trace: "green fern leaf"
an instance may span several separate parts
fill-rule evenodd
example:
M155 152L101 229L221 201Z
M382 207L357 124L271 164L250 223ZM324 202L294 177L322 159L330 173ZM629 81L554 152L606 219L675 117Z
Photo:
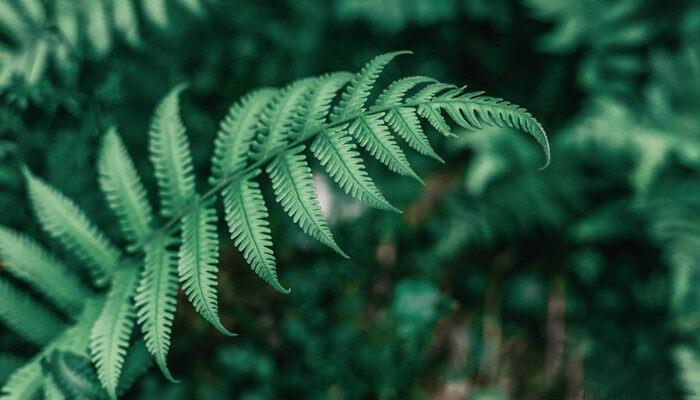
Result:
M419 104L417 111L418 114L424 118L442 135L448 137L456 137L456 135L452 133L449 125L441 113L440 109L436 105L431 103L431 102L439 92L457 88L454 85L441 83L437 82L426 86L417 92L415 95L408 99L409 103Z
M205 206L200 206L189 211L182 219L181 246L179 252L178 272L181 284L188 298L197 311L218 330L226 335L233 336L233 334L224 327L219 318L216 284L219 244L216 224L218 220L215 209Z
M43 365L58 388L66 398L73 400L104 400L106 396L103 388L101 387L88 358L82 354L78 354L66 351L54 351L43 359Z
M161 214L166 217L172 216L174 212L184 207L191 199L195 192L195 186L192 159L184 127L179 114L178 96L181 91L185 89L186 85L178 85L169 92L157 106L153 116L149 133L149 150L151 160L154 166L156 178L160 192L161 206Z
M85 32L90 46L91 54L97 58L102 58L108 53L112 46L112 38L108 14L106 7L107 4L101 1L91 1L81 3L81 8Z
M35 399L39 396L44 378L40 362L39 355L14 372L7 381L0 392L0 400L31 400Z
M130 0L113 0L112 5L112 12L114 16L114 28L124 39L131 47L138 47L142 44L139 33L139 26L136 11L133 2Z
M60 309L71 315L78 312L88 294L77 277L73 275L65 265L57 260L34 241L0 226L0 256L5 260L5 267L10 273L28 283L54 302Z
M420 177L415 173L407 160L405 155L393 138L383 119L383 113L363 117L359 117L350 125L349 130L359 145L363 147L374 157L389 168L390 170L402 175L409 176L422 183Z
M684 399L690 400L695 397L700 389L700 358L698 352L695 348L688 345L679 345L673 351L673 355L678 371L678 380L685 394Z
M148 20L162 30L166 28L169 23L169 19L168 12L165 0L142 0L141 2L144 15L148 18Z
M352 80L342 95L331 116L331 121L339 121L357 115L362 114L365 110L364 106L377 79L386 65L396 57L403 54L410 54L410 51L398 51L381 55L376 57L365 65L362 69Z
M65 400L66 398L57 385L54 380L52 376L45 376L43 382L44 400Z
M98 319L92 328L90 340L90 350L93 362L97 370L98 378L112 399L116 399L116 390L128 347L134 323L135 314L132 300L135 293L138 274L138 269L133 265L117 271L114 275L113 283Z
M452 133L449 125L441 113L440 109L435 106L427 104L421 104L418 108L417 113L422 117L426 119L433 127L438 132L444 136L449 137L456 137L456 135Z
M300 139L306 139L308 135L316 132L327 124L328 116L332 102L338 91L353 78L353 74L346 72L339 72L331 74L327 74L317 79L314 85L307 94L306 107L306 112L299 115L301 120L299 129L300 135Z
M98 158L98 165L100 185L107 198L109 205L117 215L123 231L128 240L135 244L145 241L151 233L152 210L147 198L147 194L122 141L115 129L110 129L105 136L100 154Z
M5 400L16 400L32 399L40 394L42 381L54 378L50 375L44 374L41 362L47 355L58 349L87 355L87 344L91 329L99 315L103 303L100 299L90 298L85 301L83 309L78 318L76 324L66 329L59 335L50 335L54 338L44 346L43 350L15 372L8 380L1 392L0 399ZM38 318L45 318L40 314L30 314ZM31 307L24 312L33 313ZM75 397L67 397L72 399Z
M0 280L0 318L8 328L26 340L37 345L42 345L47 343L59 333L65 326L54 314L38 303L28 295L24 293L5 280Z
M65 248L71 251L90 267L89 271L96 284L101 285L105 283L116 266L120 253L108 239L93 225L85 214L69 199L25 169L24 173L28 188L30 198L36 215L44 230L59 241Z
M237 173L245 167L258 125L258 116L270 100L276 91L271 89L264 89L249 94L231 107L227 115L221 124L214 145L214 156L212 162L212 176L210 180L212 184L229 175Z
M473 115L475 119L477 116L481 118L485 124L495 126L519 129L533 136L543 150L545 157L545 163L542 168L545 168L549 163L551 156L548 140L545 132L541 124L528 112L523 108L498 98L494 98L486 96L478 96L466 103L475 103L474 107L463 108L462 112L467 115ZM463 96L469 96L474 94L468 94Z
M80 316L76 319L76 323L64 330L63 333L52 342L47 351L57 349L71 352L89 357L89 351L90 339L93 328L99 317L104 306L105 300L104 296L97 296L86 299Z
M300 146L283 153L276 157L268 166L267 171L270 177L277 201L297 225L307 234L325 244L347 259L347 256L337 245L327 225L316 195L312 180L312 175L305 156L302 152L305 146Z
M125 392L130 389L137 379L148 371L152 365L153 361L143 340L138 340L131 346L124 362L123 368L117 388L117 393L119 397Z
M154 357L157 364L165 376L171 381L176 382L167 367L167 356L170 345L170 339L174 315L176 310L177 278L176 254L167 249L172 243L172 238L158 236L149 242L145 247L145 266L137 290L135 301L137 312L137 319L142 329L148 350Z
M389 85L378 97L374 105L369 109L375 111L380 110L383 108L396 107L402 104L403 99L407 92L422 84L435 82L435 80L431 78L420 76L413 76L400 79Z
M270 102L260 116L260 126L258 135L253 150L252 158L255 160L265 160L273 153L288 144L291 136L298 132L299 126L297 115L303 112L305 99L305 95L313 84L315 79L302 79L291 84L279 92Z
M430 101L434 99L437 94L446 90L452 90L458 88L454 85L437 82L426 86L421 89L413 96L408 99L408 103L425 103Z
M398 108L390 110L384 115L384 120L391 128L395 132L411 147L420 153L443 163L445 162L440 156L436 154L423 130L417 117L414 111L407 107L398 107Z
M375 208L400 212L386 200L374 183L367 174L355 144L351 141L351 137L342 129L332 129L319 134L310 147L312 152L336 183L340 185L342 189L353 197Z
M276 270L275 258L273 254L268 218L268 212L258 183L252 180L261 172L257 170L230 185L223 191L225 214L231 236L235 246L239 249L254 272L274 288L288 294L289 290L282 287L278 281Z

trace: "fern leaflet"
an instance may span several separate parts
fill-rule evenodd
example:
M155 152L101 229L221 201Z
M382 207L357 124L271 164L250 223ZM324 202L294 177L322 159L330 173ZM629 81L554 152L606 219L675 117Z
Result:
M178 272L182 286L188 298L198 312L217 329L225 334L230 336L234 335L222 325L218 313L218 303L216 291L216 282L219 242L216 224L218 220L215 209L203 205L192 210L182 219L182 231L181 244L178 259Z
M245 167L248 155L253 142L257 126L257 118L275 91L268 89L250 93L240 101L232 106L221 125L214 144L215 148L212 163L212 177L209 183L214 183L230 174L238 173Z
M269 223L267 222L268 212L258 183L253 180L261 171L256 170L244 178L226 188L223 193L226 218L234 245L241 251L244 257L256 274L276 289L285 293L290 291L279 284L277 277L275 259L271 248L272 242L270 234Z
M311 146L311 150L315 156L325 168L328 173L333 179L347 193L361 201L375 208L400 212L386 200L366 172L359 153L350 136L342 129L331 129L318 135Z
M278 155L269 165L267 169L277 201L291 218L304 232L330 247L344 257L348 257L337 245L327 225L319 204L313 185L311 171L306 160L306 156L302 152L305 148L301 146Z
M195 190L192 160L184 127L179 114L178 95L186 86L178 85L162 100L155 110L149 134L149 150L154 167L158 185L160 190L161 208L161 214L166 217L170 216L176 211L184 207L193 195Z
M90 267L90 272L95 282L100 286L105 283L116 266L116 262L120 257L120 253L108 239L93 225L85 214L69 199L25 169L24 173L28 188L29 194L36 216L43 228Z
M135 293L138 273L138 269L134 266L129 266L115 273L112 286L100 315L92 329L90 341L90 349L98 374L98 378L112 399L116 399L116 390L128 347L134 323L135 314L132 300Z
M146 240L151 233L152 215L152 210L147 198L146 192L122 141L115 129L111 129L105 136L101 152L98 158L98 168L100 177L100 185L107 198L109 204L118 217L124 234L132 243L136 245Z
M69 314L79 311L82 304L88 293L74 274L63 264L56 259L34 241L0 226L0 255L4 260L6 269L16 277L27 282L53 301L60 309Z
M38 345L42 345L47 343L64 329L64 324L53 313L5 280L0 280L0 318L5 324L9 328L21 337L30 342Z
M165 376L172 381L176 381L167 368L167 355L170 345L170 336L176 307L177 277L176 254L169 250L168 246L172 244L172 238L159 236L146 245L145 252L144 270L137 289L135 300L137 311L137 318L143 332L147 348L154 357L157 364Z

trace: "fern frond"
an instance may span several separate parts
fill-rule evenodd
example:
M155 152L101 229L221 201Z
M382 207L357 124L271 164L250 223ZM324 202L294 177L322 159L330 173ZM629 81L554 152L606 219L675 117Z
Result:
M525 110L502 100L422 77L405 78L389 85L372 105L368 103L381 72L394 57L407 52L396 52L373 58L358 74L339 73L298 81L282 89L266 89L251 93L230 108L217 134L211 168L210 187L200 196L196 190L191 155L177 100L184 86L174 87L157 106L149 134L149 153L154 166L165 222L156 228L148 195L115 128L106 133L98 158L99 182L132 250L145 252L145 265L140 275L136 268L118 269L120 254L72 202L26 171L29 190L39 220L47 231L105 276L116 273L110 293L86 300L78 320L46 348L71 352L79 357L92 355L101 382L113 400L123 389L123 382L132 380L146 363L131 368L127 351L135 317L142 330L145 348L168 379L174 380L167 366L179 281L192 305L216 328L229 335L219 318L216 282L218 252L217 217L212 201L221 192L227 225L233 242L255 273L278 291L289 292L278 281L267 208L257 177L264 168L271 179L276 200L302 231L344 255L335 241L321 211L304 151L307 140L314 139L309 148L335 182L347 193L372 207L401 212L388 202L367 173L357 145L362 146L390 170L419 180L393 134L402 138L412 149L439 160L421 126L420 116L444 135L452 137L451 122L471 131L491 125L517 128L536 138L550 161L546 135L540 124ZM0 281L0 318L21 335L38 344L48 342L64 327L59 319L6 282ZM69 286L71 278L60 276L51 283L31 281L34 276L53 276L42 271L57 263L36 245L4 235L0 229L0 251L12 264L33 263L16 274L44 291L57 291L49 285ZM51 356L56 386L63 391L64 384L95 395L90 378L53 353L45 352L42 357ZM54 296L65 296L74 302L84 296L59 290ZM179 230L181 242L176 254L174 236ZM32 395L41 389L30 385Z
M267 171L270 177L277 201L297 225L307 234L325 244L347 259L346 254L338 247L326 222L316 195L311 172L303 152L305 146L300 146L283 153L276 157L268 166Z
M19 400L36 399L41 390L42 382L44 378L39 357L37 356L18 369L13 373L5 384L0 392L0 400Z
M257 170L229 185L223 192L225 214L231 237L235 245L241 252L246 260L250 265L254 272L274 288L284 293L290 292L279 284L277 277L275 258L271 248L272 244L268 219L268 212L258 183L253 180L261 171Z
M125 236L134 244L139 243L147 239L151 232L152 214L152 209L147 197L146 191L138 175L123 143L116 130L112 128L105 136L98 160L99 179L101 187L107 198L109 205L117 215Z
M353 74L346 72L336 72L338 73L327 74L317 79L315 85L311 88L307 94L307 103L306 112L298 117L302 120L299 130L301 132L300 139L306 139L309 134L316 132L321 128L326 125L332 101L339 90L353 78Z
M4 280L0 280L0 318L8 328L24 339L37 345L42 345L47 343L63 329L64 325L53 313L38 303L27 294L14 287L12 284Z
M253 147L252 159L257 160L265 159L271 154L283 147L299 133L299 122L296 115L303 113L305 106L305 95L312 86L315 80L310 78L297 81L289 85L272 98L270 102L260 116L260 126L255 145Z
M136 292L135 301L137 312L137 320L142 329L148 350L154 357L157 364L165 376L172 381L176 381L167 368L167 356L171 342L170 338L176 305L177 283L177 264L176 254L167 248L172 244L172 238L160 236L150 241L145 247L145 266Z
M187 87L181 84L172 89L157 106L153 116L149 132L149 151L151 160L154 166L156 178L160 192L161 206L161 214L166 217L172 216L173 212L183 208L191 199L195 191L195 186L192 159L183 123L180 117L178 101L178 94Z
M87 216L69 199L34 175L26 168L24 172L32 205L37 218L45 231L60 242L64 247L73 253L90 267L89 271L95 282L100 285L105 283L116 266L117 261L120 257L120 253L101 231L91 223Z
M363 117L359 117L350 125L349 130L359 145L363 147L374 157L389 168L392 171L405 176L409 176L422 183L420 177L414 172L405 155L396 142L390 132L383 119L383 113Z
M14 276L28 283L54 302L60 309L71 315L79 310L87 294L78 278L62 263L56 259L32 239L18 234L6 228L0 227L0 256L5 262L5 268Z
M350 83L342 95L339 102L333 111L330 120L335 121L341 120L345 118L363 113L365 110L365 104L376 81L385 66L396 57L403 54L409 54L412 52L406 51L398 51L377 56L366 64Z
M245 167L257 128L259 115L276 91L269 89L264 89L249 94L231 107L227 115L221 124L214 145L214 155L212 161L212 177L210 183L214 183L228 175L236 173Z
M343 190L355 198L375 208L400 212L386 200L366 172L361 158L350 136L342 129L332 129L319 134L311 145L312 152L336 183L340 185Z
M90 340L90 350L92 360L97 370L98 378L112 399L116 399L116 390L128 347L134 323L135 315L133 301L133 297L135 293L138 274L138 268L132 265L115 272L112 285L99 317L92 328Z
M181 238L181 244L178 257L178 266L179 280L188 298L197 311L218 330L228 336L234 335L224 327L218 316L218 305L216 289L216 279L218 268L219 239L217 232L217 225L218 220L216 210L210 207L202 205L189 211L182 219Z

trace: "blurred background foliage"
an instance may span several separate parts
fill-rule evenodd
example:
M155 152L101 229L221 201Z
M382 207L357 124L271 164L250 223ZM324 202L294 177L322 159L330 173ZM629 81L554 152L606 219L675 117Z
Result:
M254 278L231 243L223 247L220 280L222 319L239 334L233 340L216 333L182 300L176 320L171 366L180 384L167 384L156 370L145 375L124 397L132 399L508 399L583 398L585 392L606 398L675 399L700 397L700 81L700 4L691 0L268 0L0 0L0 210L0 223L36 235L18 170L24 163L74 199L103 227L115 227L95 184L94 156L100 135L109 125L118 125L141 171L148 161L144 144L149 115L159 98L178 82L189 81L182 108L200 175L204 176L217 124L230 104L247 91L334 70L355 70L373 55L402 48L415 51L392 66L394 73L426 75L483 90L527 107L551 133L553 161L549 169L537 171L541 158L535 145L511 131L498 129L433 143L448 161L444 166L421 158L412 160L427 186L377 171L373 174L392 189L387 197L405 211L401 217L366 209L337 192L319 175L316 181L337 239L352 259L347 262L300 235L277 210L271 215L282 282L293 291L284 297ZM5 330L0 337L0 379L4 379L33 349Z

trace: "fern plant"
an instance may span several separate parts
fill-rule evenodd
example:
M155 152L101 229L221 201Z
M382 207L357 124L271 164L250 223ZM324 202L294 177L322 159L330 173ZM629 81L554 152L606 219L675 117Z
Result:
M539 122L524 109L503 100L423 77L409 77L397 80L375 96L377 78L389 62L406 51L383 54L369 61L357 74L342 72L299 80L283 88L255 90L231 106L216 136L207 191L198 191L186 131L179 114L178 98L186 85L175 86L156 107L148 135L148 147L158 186L161 219L155 216L145 188L115 127L106 132L98 158L99 183L128 243L125 253L112 243L72 201L25 168L29 196L40 225L69 252L82 261L95 287L84 287L71 270L31 240L4 228L0 233L0 251L9 271L47 296L65 315L57 317L7 282L1 281L0 317L13 331L45 348L38 356L16 372L3 390L2 399L28 398L43 388L48 398L72 398L75 388L64 388L67 360L53 354L57 350L91 358L98 379L110 398L115 399L144 368L144 347L167 378L175 381L167 366L178 287L182 288L197 311L223 334L232 335L219 319L216 285L219 242L217 213L213 200L220 195L230 236L253 271L273 288L288 293L278 278L267 209L261 190L263 170L269 177L276 201L302 231L346 257L324 219L312 181L308 157L311 153L345 192L374 208L399 212L381 192L366 171L359 146L393 172L419 180L395 136L421 154L441 160L432 147L421 124L421 117L446 138L454 135L448 120L468 131L477 131L488 125L517 128L537 139L549 163L549 147L546 135ZM62 372L44 377L41 360ZM143 340L131 344L135 324L141 327Z

